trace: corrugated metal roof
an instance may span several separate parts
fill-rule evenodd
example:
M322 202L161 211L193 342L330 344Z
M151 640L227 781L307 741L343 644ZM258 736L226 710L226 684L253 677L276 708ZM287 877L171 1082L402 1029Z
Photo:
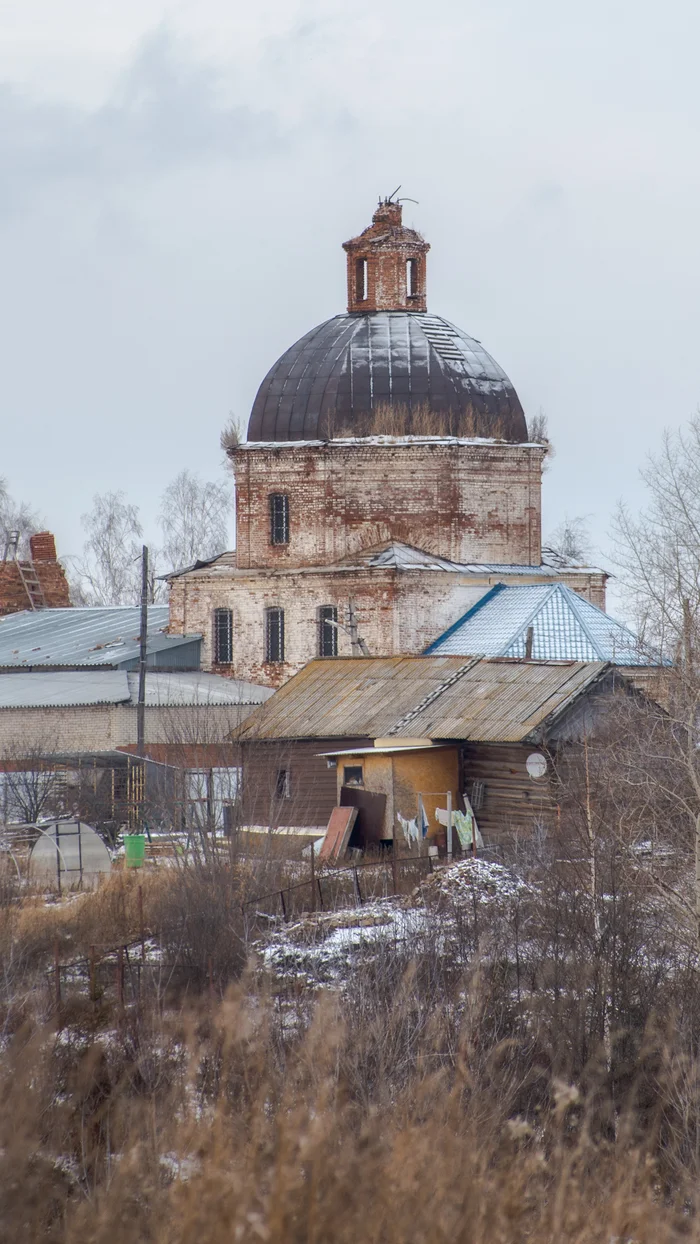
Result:
M541 660L609 661L619 665L644 666L660 664L660 660L643 651L633 632L565 585L557 583L546 585L496 585L425 651L428 655L449 654L460 656L476 652L491 656L525 657L528 628L533 628L532 658Z
M41 670L0 674L0 708L22 708L84 706L99 704L127 704L135 706L138 698L138 674L119 670L86 669L71 671L55 671ZM210 706L262 705L273 693L272 689L211 674L199 672L166 672L149 670L146 679L146 703L148 707L197 705Z
M28 709L85 706L125 703L130 699L128 676L124 671L112 670L21 672L0 675L0 709Z
M236 736L242 739L414 737L502 742L522 741L553 715L557 715L608 668L605 663L564 662L560 663L516 662L449 656L378 658L340 658L312 661L248 718Z
M139 607L117 607L59 608L13 614L0 618L0 667L79 666L122 665L139 657L140 611ZM151 605L148 609L148 654L191 643L199 636L165 635L169 613L167 605Z
M196 671L190 672L177 672L148 671L146 679L146 705L150 707L161 706L193 705L214 706L262 704L274 694L273 689L248 682L239 681L214 674ZM138 701L138 673L129 673L127 677L133 704Z

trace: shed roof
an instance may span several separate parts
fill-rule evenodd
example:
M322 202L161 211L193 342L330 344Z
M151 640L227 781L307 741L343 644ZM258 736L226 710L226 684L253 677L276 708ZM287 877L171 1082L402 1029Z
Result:
M135 707L138 696L138 675L121 670L81 669L77 670L33 670L0 674L0 710L124 704ZM166 672L149 670L146 679L146 707L206 706L214 707L261 704L274 693L272 689L207 673L183 671Z
M428 655L447 654L463 656L472 653L519 658L525 657L528 628L532 627L533 636L532 658L542 660L610 661L618 665L635 666L661 664L660 659L642 651L639 641L632 631L562 583L547 584L509 585L500 583L494 586L451 627L425 650Z
M22 612L0 617L0 667L73 666L121 666L139 657L140 608L130 606L109 607L61 608ZM201 636L165 635L169 614L168 605L149 605L148 610L147 650L149 654L190 643Z
M313 661L284 685L267 703L250 715L236 734L237 739L252 740L402 737L504 742L522 741L556 717L607 671L609 665L599 662L523 662L442 656L371 658L338 658Z
M118 670L61 671L20 672L0 675L0 709L26 709L89 706L125 703L129 701L130 695L126 672Z

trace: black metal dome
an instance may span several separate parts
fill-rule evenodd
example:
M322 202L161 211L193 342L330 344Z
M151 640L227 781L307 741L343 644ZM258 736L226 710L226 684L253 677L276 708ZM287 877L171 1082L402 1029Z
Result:
M386 433L396 435L416 433L495 436L519 443L527 440L527 427L522 407L508 376L478 342L440 316L406 311L340 314L310 331L281 356L262 382L253 406L248 429L248 440L271 442Z

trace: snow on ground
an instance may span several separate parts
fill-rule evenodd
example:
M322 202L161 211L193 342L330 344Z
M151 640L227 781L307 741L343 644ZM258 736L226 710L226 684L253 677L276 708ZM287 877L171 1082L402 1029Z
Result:
M500 864L476 859L466 859L436 872L407 898L386 898L348 909L311 915L289 924L280 923L266 935L259 949L262 965L277 978L311 986L341 984L354 965L392 947L405 949L431 935L447 950L456 910L464 908L468 917L476 909L483 914L490 907L499 910L524 897L529 891L524 882Z

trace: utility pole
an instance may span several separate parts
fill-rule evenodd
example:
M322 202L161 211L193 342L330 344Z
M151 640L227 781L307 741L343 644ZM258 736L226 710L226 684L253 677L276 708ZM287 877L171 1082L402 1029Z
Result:
M138 689L137 712L137 750L140 757L144 757L145 747L145 702L146 680L147 640L149 583L148 572L148 548L144 545L142 549L142 576L140 610L139 680Z
M359 635L355 607L355 603L353 598L349 598L348 603L348 620L347 631L350 638L352 652L353 656L370 656L369 651L365 642Z

